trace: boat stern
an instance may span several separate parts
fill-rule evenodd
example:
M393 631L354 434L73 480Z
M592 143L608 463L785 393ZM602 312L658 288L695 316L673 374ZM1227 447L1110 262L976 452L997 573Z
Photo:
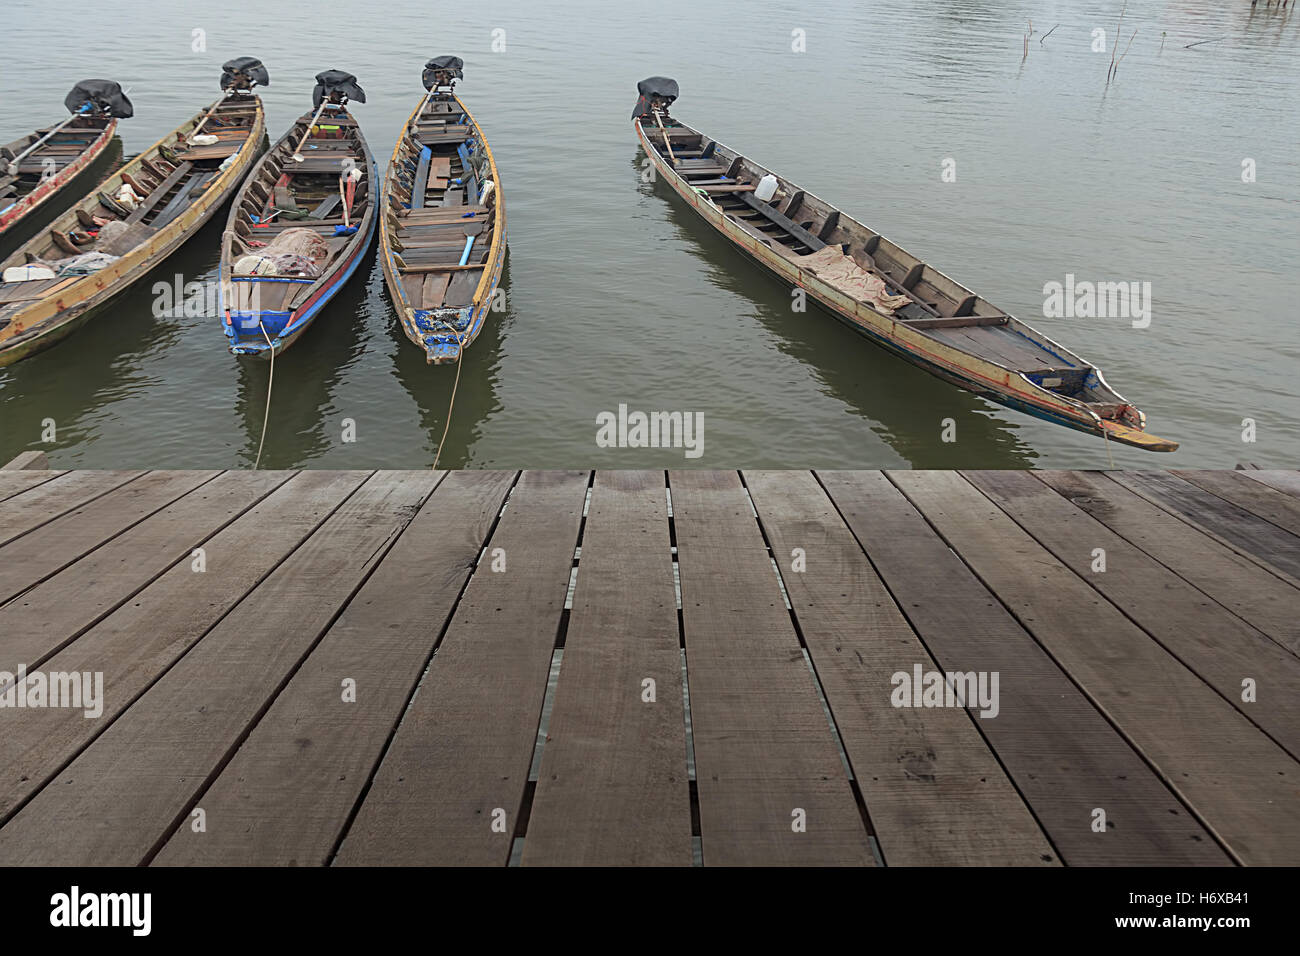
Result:
M411 322L414 328L413 339L425 349L427 364L447 364L457 361L463 348L468 345L471 338L470 334L473 324L474 308L469 306L456 309L414 310L411 314Z

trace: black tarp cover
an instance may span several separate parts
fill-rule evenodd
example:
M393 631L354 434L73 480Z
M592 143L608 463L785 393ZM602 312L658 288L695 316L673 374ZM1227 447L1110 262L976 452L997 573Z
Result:
M366 97L355 76L346 72L337 70L328 70L317 74L315 78L317 84L313 92L313 106L318 108L329 93L338 92L348 99L363 103L366 102Z
M449 72L453 77L463 79L463 59L453 56L441 56L430 59L426 64L422 76L423 83L426 90L433 90L436 72Z
M679 88L677 82L670 78L655 76L643 80L638 83L638 91L640 95L632 116L634 120L646 115L650 112L651 99L656 96L670 104L679 96Z
M261 61L253 57L238 57L223 64L223 72L220 84L220 89L225 90L235 84L235 73L241 73L258 85L269 86L269 76Z
M117 82L100 79L87 79L77 84L65 98L65 106L71 113L77 113L88 101L94 104L95 108L118 118L129 118L133 116L133 107Z

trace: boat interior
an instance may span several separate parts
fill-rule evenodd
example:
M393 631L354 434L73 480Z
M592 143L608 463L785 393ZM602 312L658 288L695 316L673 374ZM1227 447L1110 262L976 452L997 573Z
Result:
M372 206L372 158L357 121L342 105L329 105L313 126L314 112L303 115L258 163L238 194L223 240L223 274L230 278L233 290L226 304L231 310L248 314L280 313L276 320L266 317L266 329L273 335L285 328L293 311L312 295L318 278L332 273L332 267L357 244L367 240ZM241 275L236 265L242 258L264 252L290 230L307 230L321 237L328 252L316 275L294 272ZM235 337L262 342L262 331L254 321L250 329L236 322Z
M26 196L44 180L57 175L82 155L114 121L113 117L97 114L77 117L39 146L24 156L17 164L17 168L12 174L8 170L9 163L21 155L53 130L54 126L46 127L0 147L0 216L11 205Z
M484 182L490 179L490 167L475 127L453 94L434 92L408 128L389 170L388 236L409 305L413 310L465 309L471 306L492 246L495 216L483 196Z
M241 149L255 124L261 105L254 96L229 96L202 122L202 133L216 141L196 146L186 140L206 114L206 110L179 128L170 142L165 142L134 159L83 200L10 256L2 266L32 265L48 267L55 277L0 283L0 329L7 325L13 315L34 301L54 295L89 274L86 266L75 261L95 252L111 257L123 257L148 241L185 212L220 174L220 165ZM120 198L125 185L139 199Z
M906 296L906 304L893 311L892 318L947 345L1024 375L1041 387L1086 404L1102 418L1116 418L1127 407L1084 360L1057 345L903 249L777 175L777 193L765 203L753 195L768 170L689 127L663 115L663 129L652 115L640 119L649 144L693 189L709 198L728 219L777 253L804 267L803 259L834 246L860 270L882 279L890 296Z

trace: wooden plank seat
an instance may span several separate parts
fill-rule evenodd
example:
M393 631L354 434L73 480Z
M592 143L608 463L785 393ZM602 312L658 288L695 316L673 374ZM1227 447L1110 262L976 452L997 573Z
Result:
M127 217L125 221L129 224L140 222L161 202L168 192L180 183L182 179L189 174L193 167L192 162L182 161L171 172Z
M737 197L748 206L785 230L814 252L826 246L825 242L769 205L760 201L749 195L743 195ZM750 186L749 191L757 187Z
M420 222L432 222L452 221L465 217L467 213L474 213L474 218L479 218L489 211L483 206L465 205L453 208L443 207L430 207L422 209L404 209L397 212L398 218L411 223Z

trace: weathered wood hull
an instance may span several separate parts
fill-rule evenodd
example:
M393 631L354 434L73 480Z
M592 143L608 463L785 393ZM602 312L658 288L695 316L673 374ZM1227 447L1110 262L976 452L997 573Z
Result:
M799 288L844 324L904 359L950 383L1037 418L1147 450L1174 451L1178 444L1144 432L1142 415L1109 387L1098 369L1013 317L991 315L988 319L1008 326L1036 347L1067 359L1085 374L1089 390L1103 398L1109 408L1121 410L1129 421L1103 417L1080 401L1050 390L1030 379L1025 369L1005 365L955 347L924 331L923 326L942 327L943 318L916 324L887 315L836 287L800 265L795 256L779 253L763 234L742 224L713 200L726 187L714 185L712 194L702 195L652 141L652 137L671 138L652 125L647 129L639 120L634 123L641 146L654 165L657 175L689 206L736 247L792 287ZM823 212L820 230L828 238L846 238L845 229L868 235L872 232L793 183L777 178L788 192L816 203ZM676 119L670 131L687 131L714 145L716 152L744 163L750 178L769 172ZM969 291L917 259L918 267L930 280L963 293Z
M233 276L233 264L238 255L235 249L237 230L248 230L249 212L259 204L251 192L256 183L266 187L266 177L273 171L269 165L292 150L311 117L305 117L296 122L253 167L233 202L222 243L219 310L230 351L237 356L268 361L289 348L305 334L328 303L344 286L367 256L376 232L376 202L369 202L363 215L351 223L358 228L339 255L330 261L323 275L313 283L305 299L282 312L276 312L276 332L259 341L254 337L235 335L235 322L256 322L262 313L232 309L234 285L245 280ZM379 181L377 164L357 124L353 159L369 179L369 189L375 190ZM313 226L313 220L307 219L296 224L305 227Z
M144 277L182 245L225 204L251 166L264 133L264 115L260 99L251 97L257 107L247 137L224 169L219 170L199 197L148 239L100 271L62 281L56 288L10 315L0 331L0 366L8 365L57 343L91 318L90 313ZM76 211L96 209L98 191L114 191L124 183L123 176L141 176L145 160L159 155L159 148L171 144L197 126L207 111L201 111L132 160L52 225L52 230L71 231L77 224ZM22 264L25 253L42 240L38 237L13 254L3 265Z
M446 364L458 361L464 350L475 340L487 321L504 268L506 245L506 209L498 169L490 147L475 119L459 98L453 95L449 100L463 113L474 140L484 153L486 167L495 186L495 198L491 218L492 241L469 305L455 310L455 316L441 317L437 313L448 311L419 309L412 301L403 281L410 273L402 254L399 214L404 207L398 175L402 163L422 148L412 133L412 129L428 104L424 96L408 119L396 146L384 179L379 228L381 262L388 290L398 314L403 332L412 343L424 350L428 364Z
M67 198L67 191L81 180L83 175L91 171L91 167L105 157L116 133L118 119L110 118L104 127L75 159L15 202L0 199L0 257L7 256L9 251L30 236L30 231L49 218L58 205L58 200Z

